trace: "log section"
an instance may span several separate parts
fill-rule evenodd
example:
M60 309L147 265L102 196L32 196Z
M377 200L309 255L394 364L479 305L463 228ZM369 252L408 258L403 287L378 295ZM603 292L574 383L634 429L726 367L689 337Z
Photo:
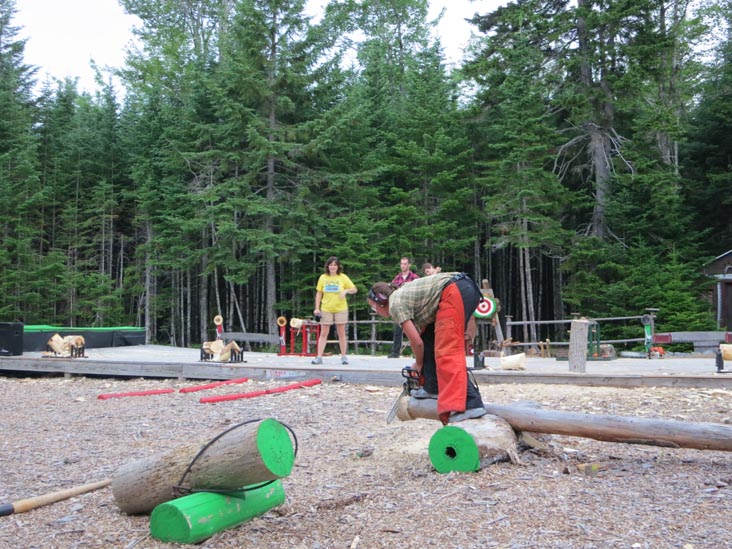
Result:
M211 444L195 461L183 481L184 487L192 490L233 491L243 487L285 477L290 473L294 460L294 451L289 434L283 425L273 419L266 419L261 421L244 425L229 432ZM185 494L175 490L187 469L205 444L193 444L180 447L171 452L136 461L122 467L112 479L112 490L115 501L122 511L129 514L148 513L158 505Z
M687 448L722 451L732 451L732 426L706 423L696 423L668 420L554 411L523 404L515 405L502 405L490 404L485 406L488 413L504 418L516 431L574 436L604 441L659 446L675 448ZM438 420L436 400L425 399L403 398L396 413L398 418L403 421L420 418Z

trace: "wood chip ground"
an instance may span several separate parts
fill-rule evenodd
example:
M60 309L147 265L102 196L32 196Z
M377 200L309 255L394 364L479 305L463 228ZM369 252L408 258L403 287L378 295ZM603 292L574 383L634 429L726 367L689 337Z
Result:
M233 425L251 419L272 417L293 428L299 448L293 473L284 480L285 504L237 527L214 535L198 546L208 548L520 548L715 548L732 546L732 455L728 453L619 444L558 435L547 436L548 451L522 453L523 467L502 462L488 465L477 473L439 474L431 468L427 446L439 423L424 420L386 425L385 417L400 388L341 384L324 379L323 385L255 398L211 404L198 403L201 396L221 395L275 387L287 381L249 382L244 385L227 385L203 392L180 393L176 390L198 383L172 380L37 377L25 378L1 377L0 382L0 504L112 477L120 465L191 442L205 442ZM149 516L127 516L118 510L109 487L24 513L0 517L0 548L171 548L179 545L159 542L149 536ZM546 385L483 385L483 400L506 404L529 399L554 410L728 424L732 423L732 391L705 389L619 389ZM176 393L100 400L99 394L174 388Z

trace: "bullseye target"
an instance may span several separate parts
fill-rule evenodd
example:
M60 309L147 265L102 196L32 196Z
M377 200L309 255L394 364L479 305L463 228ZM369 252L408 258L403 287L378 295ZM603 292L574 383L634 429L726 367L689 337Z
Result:
M484 297L479 303L474 312L474 316L478 318L484 319L488 319L492 317L495 313L497 309L496 303L494 299L489 297Z

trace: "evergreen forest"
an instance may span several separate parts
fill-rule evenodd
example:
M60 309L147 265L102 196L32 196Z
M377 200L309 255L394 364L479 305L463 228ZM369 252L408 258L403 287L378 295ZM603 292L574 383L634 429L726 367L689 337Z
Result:
M448 64L425 0L331 0L320 19L306 15L304 0L119 0L125 11L141 20L123 66L114 69L122 90L99 68L95 92L80 92L75 78L42 82L23 56L27 35L14 23L15 0L0 0L0 321L74 327L145 326L149 342L189 347L211 337L214 315L223 315L227 331L277 333L277 317L312 317L316 282L329 256L336 255L360 291L348 301L353 318L371 318L365 295L372 283L393 278L404 255L419 269L424 261L490 281L505 315L524 321L565 319L575 312L591 317L638 315L658 307L656 324L666 331L716 329L703 266L732 247L732 3L721 0L514 0L491 12L477 10L470 22L474 35L460 65Z

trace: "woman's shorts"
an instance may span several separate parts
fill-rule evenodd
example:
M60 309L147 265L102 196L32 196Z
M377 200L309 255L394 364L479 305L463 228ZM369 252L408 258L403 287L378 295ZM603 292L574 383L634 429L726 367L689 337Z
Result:
M348 320L348 310L335 313L321 311L321 317L320 324L325 326L329 326L334 324L338 325L342 324L346 324Z

